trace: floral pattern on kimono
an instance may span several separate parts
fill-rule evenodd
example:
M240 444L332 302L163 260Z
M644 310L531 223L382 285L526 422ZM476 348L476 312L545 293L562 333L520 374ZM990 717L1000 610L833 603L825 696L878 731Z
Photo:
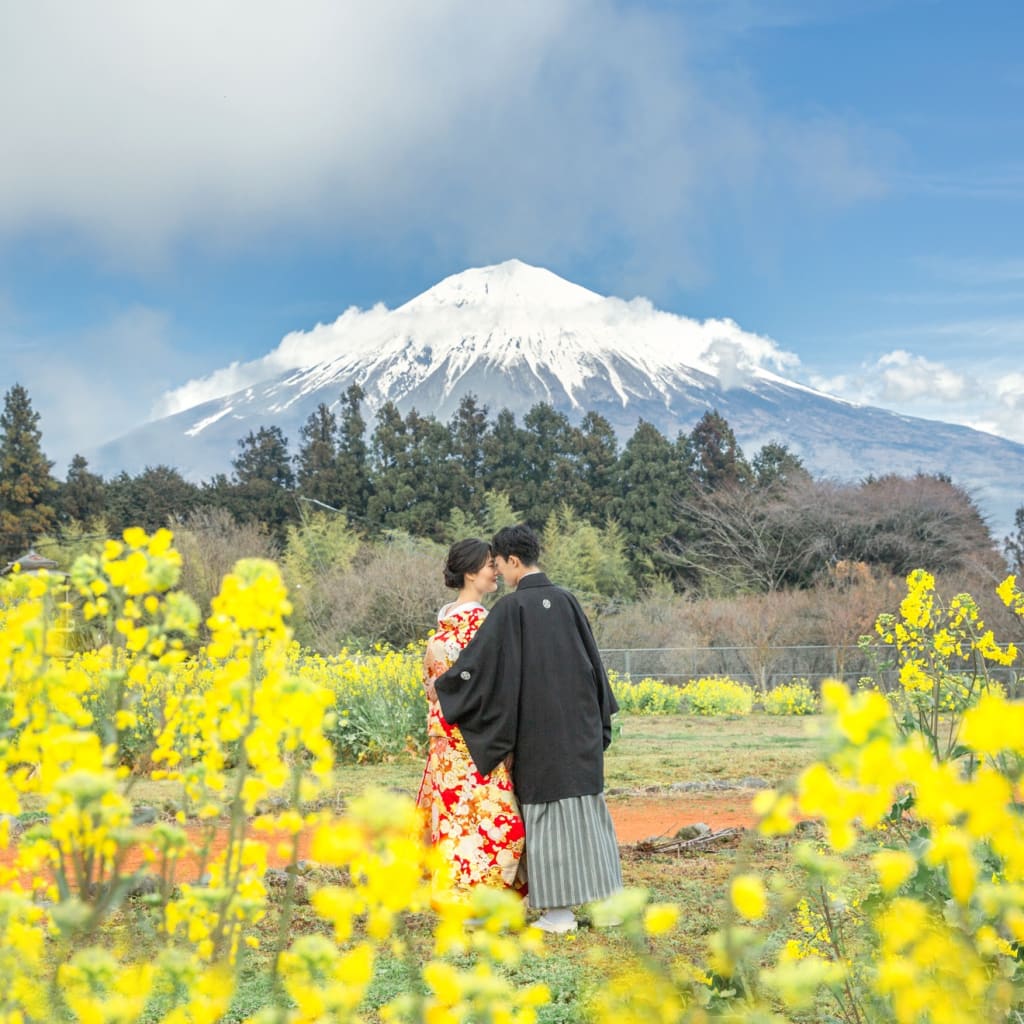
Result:
M506 886L525 893L526 886L516 878L525 843L525 829L514 794L510 772L504 762L484 777L476 769L458 726L446 722L437 699L428 698L428 758L416 803L426 815L430 841L440 849L451 871L451 883L456 890L467 890L475 885ZM424 661L424 682L428 684L449 669L472 638L488 612L478 603L466 603L456 606L446 605L439 615L439 629L428 643Z

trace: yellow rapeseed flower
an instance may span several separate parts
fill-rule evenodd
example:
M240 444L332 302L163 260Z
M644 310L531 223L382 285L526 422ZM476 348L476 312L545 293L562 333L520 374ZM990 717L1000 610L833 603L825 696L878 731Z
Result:
M733 878L730 888L730 897L733 906L740 915L748 920L758 920L764 916L767 908L767 898L763 883L759 876L752 874L742 874Z

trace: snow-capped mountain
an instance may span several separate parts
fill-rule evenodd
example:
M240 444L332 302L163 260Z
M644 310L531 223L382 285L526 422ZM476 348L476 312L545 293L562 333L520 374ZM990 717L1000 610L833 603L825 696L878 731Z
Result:
M333 323L290 334L264 359L233 365L178 389L165 399L165 415L104 446L92 460L102 472L137 472L147 465L170 464L198 480L229 469L240 438L263 425L277 424L295 444L300 426L321 402L334 406L350 383L360 383L367 395L367 420L386 399L446 420L466 393L472 393L494 413L507 407L520 416L541 400L577 419L590 410L603 414L625 440L642 417L670 436L690 428L707 409L716 408L727 418L748 454L772 439L788 444L814 473L848 480L885 473L944 472L973 492L998 526L1010 523L1024 477L1024 445L966 428L854 405L787 379L781 372L796 361L769 339L744 331L732 320L697 321L654 309L646 299L628 301L601 296L542 269L513 260L496 266L468 270L448 278L398 308L349 309Z

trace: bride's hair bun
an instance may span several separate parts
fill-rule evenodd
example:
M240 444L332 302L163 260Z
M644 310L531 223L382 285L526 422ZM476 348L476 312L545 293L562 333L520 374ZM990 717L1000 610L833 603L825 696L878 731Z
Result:
M480 571L491 556L490 546L485 541L475 538L468 538L454 543L449 550L444 567L444 581L446 587L457 590L463 588L466 575Z

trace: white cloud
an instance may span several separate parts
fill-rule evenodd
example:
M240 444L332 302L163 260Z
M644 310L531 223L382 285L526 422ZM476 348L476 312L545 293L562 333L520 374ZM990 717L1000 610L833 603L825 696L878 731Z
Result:
M956 401L963 397L970 381L965 375L939 363L903 350L896 350L881 357L876 364L880 386L879 393L885 401L896 403L928 397L946 401Z
M144 422L155 399L174 382L170 367L188 372L193 362L174 346L172 324L166 313L138 305L115 313L106 321L76 333L73 344L62 338L0 330L0 348L4 355L0 379L4 392L13 382L21 383L28 391L35 411L39 413L44 453L55 462L55 474L62 476L73 453L86 452Z
M1016 372L1009 372L999 376L995 382L995 391L1001 405L1005 406L1017 414L1024 413L1024 373Z
M1024 373L1006 371L995 363L972 363L958 368L899 348L858 369L830 377L812 376L812 384L821 390L860 404L879 406L904 414L964 425L1024 443Z
M209 401L273 379L291 370L311 366L349 352L368 340L379 340L379 330L390 313L382 304L369 310L351 307L331 324L320 324L311 330L290 332L268 355L249 361L232 363L211 373L196 377L161 394L151 410L150 418L155 419L171 415Z
M743 332L742 338L717 337L709 344L702 355L712 365L721 384L727 390L741 387L751 381L757 369L768 366L775 366L778 370L797 366L799 361L795 354L780 350L771 339Z
M128 0L73 4L41 0L6 6L0 45L0 119L4 125L5 157L0 163L0 236L68 228L121 262L160 258L179 240L234 246L287 229L348 234L371 243L416 232L476 263L518 254L542 264L615 236L643 251L648 267L666 262L679 280L704 274L699 233L708 196L723 189L748 194L778 187L829 203L856 201L878 189L871 144L841 121L790 119L764 107L749 90L705 76L688 54L701 46L700 30L678 13L599 0L533 0L497 6L462 0L271 3L266 0L141 4Z
M236 362L164 393L154 407L153 418L171 415L260 384L268 383L292 371L317 368L317 373L333 374L340 363L356 374L367 371L379 358L401 358L418 349L428 364L443 365L449 359L448 376L457 378L473 358L492 360L499 366L505 358L539 360L563 380L581 384L580 362L602 353L614 354L654 377L663 369L687 367L716 375L726 388L740 387L755 376L798 365L798 358L767 337L745 331L731 319L700 321L657 310L646 297L627 301L586 291L543 269L510 260L498 266L472 269L447 279L427 292L391 311L381 304L366 312L353 306L334 322L287 334L267 356L243 363ZM513 350L505 342L515 338Z

